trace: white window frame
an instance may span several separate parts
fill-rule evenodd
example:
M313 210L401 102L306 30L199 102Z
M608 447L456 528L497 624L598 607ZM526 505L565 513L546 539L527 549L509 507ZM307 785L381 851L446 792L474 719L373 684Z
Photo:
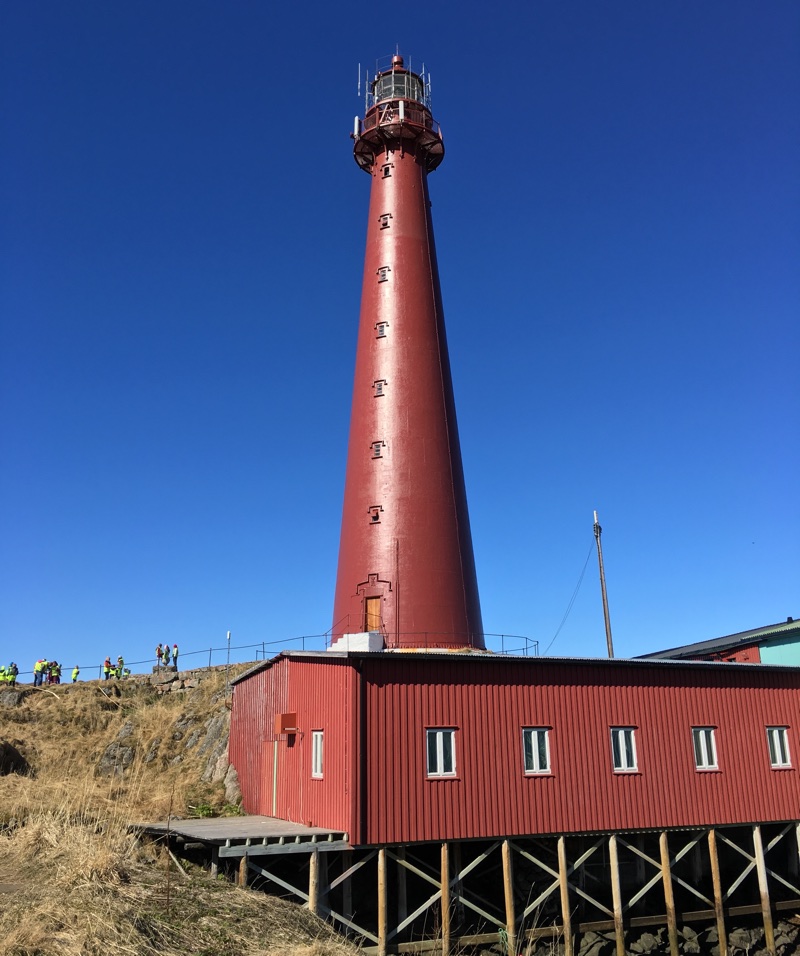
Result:
M455 728L427 728L426 733L426 757L427 777L434 778L452 777L456 776L456 752L455 739L456 733ZM447 761L448 753L445 740L449 740L449 767Z
M638 766L635 737L635 726L614 726L610 728L612 757L612 765L615 773L630 773L638 771Z
M311 766L311 777L318 779L323 778L324 733L322 730L314 730L311 734L312 749Z
M788 726L767 726L766 730L768 749L771 767L775 769L782 769L792 767L788 739Z
M716 747L715 732L716 728L712 726L697 726L692 728L692 742L696 770L719 770Z
M526 775L551 774L549 742L550 727L522 727L522 735L523 768Z

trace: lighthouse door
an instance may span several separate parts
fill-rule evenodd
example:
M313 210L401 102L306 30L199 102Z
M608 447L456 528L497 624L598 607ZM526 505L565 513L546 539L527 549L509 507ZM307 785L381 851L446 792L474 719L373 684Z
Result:
M380 609L381 599L378 595L377 597L366 597L364 604L365 616L364 627L364 631L380 631L381 619Z

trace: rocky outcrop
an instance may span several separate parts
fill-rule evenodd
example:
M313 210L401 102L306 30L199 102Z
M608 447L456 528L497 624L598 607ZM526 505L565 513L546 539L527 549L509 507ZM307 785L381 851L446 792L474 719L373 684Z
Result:
M0 741L0 775L15 774L23 774L28 773L30 769L27 760L15 744L7 741Z
M26 697L28 692L24 690L20 690L13 687L5 687L0 692L0 706L5 707L16 707L20 705Z
M106 746L97 763L96 772L101 776L123 776L134 763L139 753L145 765L161 762L161 766L179 766L192 757L194 767L200 764L199 780L205 784L224 783L227 803L235 804L241 800L237 777L231 776L228 758L228 746L230 715L225 696L221 692L203 711L194 711L187 697L187 710L178 714L172 723L163 727L163 733L151 740L142 740L136 729L135 718L126 720L111 743ZM145 679L136 681L137 685L148 684L159 696L166 693L191 692L203 682L204 672L173 672L162 668ZM117 693L127 682L115 683Z

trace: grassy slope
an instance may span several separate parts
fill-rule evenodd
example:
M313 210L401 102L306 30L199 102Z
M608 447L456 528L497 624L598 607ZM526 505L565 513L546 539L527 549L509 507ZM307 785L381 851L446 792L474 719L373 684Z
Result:
M207 679L195 691L158 696L146 685L123 681L118 688L93 682L30 692L19 707L0 709L0 741L10 742L30 762L30 773L0 776L0 954L131 956L206 954L217 956L247 956L268 953L346 955L353 951L323 924L298 906L210 879L202 870L179 875L157 848L139 845L127 829L130 822L191 815L190 807L200 805L223 809L225 800L223 784L200 782L209 757L202 753L202 729L225 713L224 674ZM99 774L100 758L121 739L133 753L129 767Z

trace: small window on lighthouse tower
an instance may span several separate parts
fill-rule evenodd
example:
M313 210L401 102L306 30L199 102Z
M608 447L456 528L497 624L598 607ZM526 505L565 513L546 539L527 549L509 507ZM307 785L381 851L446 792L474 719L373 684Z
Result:
M391 228L391 220L393 217L391 213L386 213L382 214L378 217L380 224L380 230Z
M370 523L376 524L380 522L381 514L383 510L382 506L371 506L368 510L370 517Z
M377 269L376 273L378 276L378 282L387 282L389 277L388 273L391 272L391 267L387 266L382 266Z
M380 397L384 396L385 392L386 380L377 380L373 382L374 397Z
M376 441L371 444L373 458L378 458L382 457L382 450L385 445L384 441Z
M381 166L382 174L382 178L390 178L392 174L391 169L392 171L393 163L386 163Z
M386 330L388 326L388 322L383 321L375 324L376 333L376 337L386 337Z

